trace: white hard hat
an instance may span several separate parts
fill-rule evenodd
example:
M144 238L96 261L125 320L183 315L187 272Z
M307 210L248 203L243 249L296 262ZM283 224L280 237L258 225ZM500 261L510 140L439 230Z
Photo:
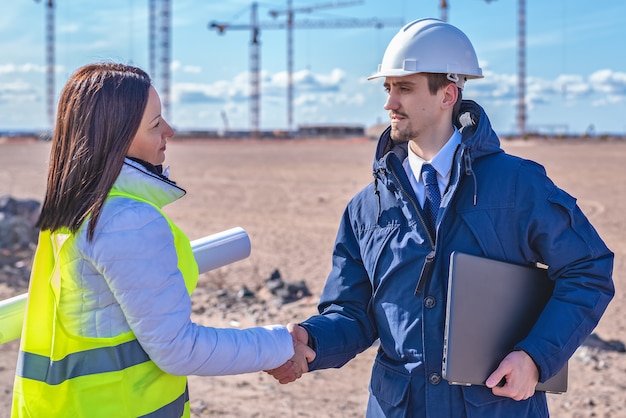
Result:
M423 72L434 73L443 73L461 89L466 79L483 78L482 70L479 66L476 54L472 45L467 36L456 27L437 19L425 18L408 23L391 40L376 73L368 77L369 80L380 77L399 77Z

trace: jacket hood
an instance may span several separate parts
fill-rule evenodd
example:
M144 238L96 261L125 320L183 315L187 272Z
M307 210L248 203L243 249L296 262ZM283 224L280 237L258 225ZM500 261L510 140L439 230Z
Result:
M503 152L500 146L499 138L492 128L489 120L483 108L475 102L470 100L463 100L461 106L458 120L456 125L462 135L462 146L468 151L472 159L475 159L492 153ZM389 152L393 152L402 161L406 158L408 151L407 146L409 142L396 142L391 139L390 135L391 127L389 126L381 135L376 150L374 166L374 172L384 163L383 159Z

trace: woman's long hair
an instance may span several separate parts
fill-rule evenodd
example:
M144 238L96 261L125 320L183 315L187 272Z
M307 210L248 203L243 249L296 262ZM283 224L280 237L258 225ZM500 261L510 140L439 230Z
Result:
M88 240L93 238L95 227L105 200L121 170L125 156L138 129L147 103L151 80L147 73L136 67L115 63L97 63L84 66L73 73L61 93L52 144L45 197L37 224L40 229L55 231L61 228L66 228L75 233L88 217Z

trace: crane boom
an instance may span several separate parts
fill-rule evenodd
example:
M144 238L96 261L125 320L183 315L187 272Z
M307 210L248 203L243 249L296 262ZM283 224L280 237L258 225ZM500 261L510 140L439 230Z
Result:
M288 8L283 10L270 10L269 14L273 17L276 17L282 14L286 14L303 12L310 13L316 10L327 8L333 8L347 6L362 4L365 2L362 0L355 0L353 1L347 1L341 2L337 1L330 3L320 4L295 8L288 6Z

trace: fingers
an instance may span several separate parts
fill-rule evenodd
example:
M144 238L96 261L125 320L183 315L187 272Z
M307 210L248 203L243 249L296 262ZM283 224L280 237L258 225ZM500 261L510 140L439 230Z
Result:
M510 369L506 368L504 362L501 362L496 370L490 375L486 381L486 386L492 389L498 386L503 386L506 382L506 374L510 373Z
M518 401L527 399L533 395L538 381L539 373L535 364L531 357L523 351L514 351L508 355L499 365L497 369L490 375L486 382L487 387L491 388L494 395L508 397Z
M288 360L287 362L277 368L270 370L265 371L280 382L278 383L284 384L292 382L296 380L303 375L299 365L297 365L293 360Z

